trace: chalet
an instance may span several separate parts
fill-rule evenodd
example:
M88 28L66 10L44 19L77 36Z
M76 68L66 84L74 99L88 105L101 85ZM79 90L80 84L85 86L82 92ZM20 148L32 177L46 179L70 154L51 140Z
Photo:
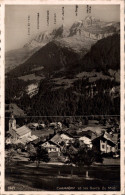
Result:
M100 153L105 153L116 152L116 145L109 137L104 134L105 135L102 135L98 137L93 140L92 141L93 146L94 146L100 151L102 152Z
M29 127L33 130L36 130L38 128L39 124L37 123L31 123Z
M79 138L80 143L83 144L87 145L89 148L92 148L92 144L91 139L86 136L83 136Z
M40 124L39 125L40 128L45 128L47 126L43 123L42 123Z
M59 128L62 129L62 123L60 122L54 122L50 123L49 127L55 128Z
M57 123L55 122L53 122L48 125L50 126L48 127L57 128Z
M57 152L59 156L60 152L60 146L51 141L46 141L48 142L43 143L41 146L47 149L48 153L55 152Z
M62 123L61 122L57 122L57 127L61 129L62 129Z
M116 151L120 149L120 134L118 133L109 134L105 132L105 135L103 136L107 137L115 143L115 149Z
M61 136L61 139L67 143L68 143L68 142L73 140L73 137L70 135L66 133L61 133L60 138Z
M9 133L7 133L6 136L5 141L6 145L8 145L12 143L12 139L13 139L12 135Z
M77 136L74 137L77 138L80 142L80 144L84 144L88 146L86 147L92 148L92 140L96 138L97 136L97 134L96 133L92 131L87 129L86 131L79 131L77 135Z

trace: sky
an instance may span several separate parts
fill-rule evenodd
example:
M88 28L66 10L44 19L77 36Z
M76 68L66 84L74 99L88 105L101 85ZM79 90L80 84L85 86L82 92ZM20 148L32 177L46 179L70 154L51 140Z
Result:
M75 12L76 8L76 5L6 5L5 10L5 50L7 51L17 49L22 47L34 36L39 33L47 30L51 30L63 24L66 26L70 26L75 22L81 20L83 20L87 15L91 15L98 19L105 21L120 21L120 9L119 5L91 5L91 13L87 14L87 6L85 5L78 5L77 17ZM49 11L49 25L47 22L47 11ZM64 18L62 21L63 14L62 7L64 7ZM54 21L54 15L56 15L56 24ZM39 29L38 26L38 20L39 22ZM39 16L39 21L38 19Z

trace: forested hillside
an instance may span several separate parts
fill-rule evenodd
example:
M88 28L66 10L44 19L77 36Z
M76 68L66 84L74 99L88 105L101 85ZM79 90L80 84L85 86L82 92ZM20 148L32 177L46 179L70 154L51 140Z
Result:
M91 114L96 115L101 114L107 115L111 114L116 115L120 113L120 100L119 83L115 81L115 77L111 77L108 71L109 69L118 72L120 68L120 38L118 34L99 40L96 44L92 46L89 52L81 59L73 51L66 48L63 48L59 45L52 42L47 44L47 45L35 53L29 60L12 71L10 73L6 79L6 101L15 102L22 108L30 115L42 115L46 116L61 115L61 116L68 115L87 115ZM30 99L30 98L26 93L25 89L27 85L35 81L29 80L23 81L17 77L27 74L33 71L34 66L36 67L43 66L44 63L44 68L40 70L38 69L34 74L44 74L45 78L39 81L39 86L38 93ZM95 72L95 81L89 81L89 72L92 73L93 69ZM59 83L63 77L65 82L67 82L67 86L65 88L65 83L57 84L58 83L53 81L57 79ZM87 76L85 76L78 78L76 74L86 72ZM96 77L96 72L100 73L105 78L99 79L101 78ZM91 92L91 85L96 85L95 92ZM117 88L113 94L110 93L113 87ZM17 95L19 98L14 99Z
M95 68L97 71L101 71L102 70L107 71L109 69L113 69L118 70L120 67L120 36L118 34L114 34L116 35L110 36L108 37L98 41L96 44L91 47L91 49L85 56L82 60L82 63L86 70L91 70Z

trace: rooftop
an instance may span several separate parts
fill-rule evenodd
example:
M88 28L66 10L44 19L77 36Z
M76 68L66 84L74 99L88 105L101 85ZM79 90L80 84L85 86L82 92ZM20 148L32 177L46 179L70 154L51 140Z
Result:
M51 138L51 141L57 144L61 142L62 140L63 142L63 135L65 140L65 138L67 138L72 139L73 137L69 134L66 132L58 132L55 136Z
M15 128L16 133L20 136L22 136L32 131L28 128L28 127L24 125L25 126L20 127L16 129Z

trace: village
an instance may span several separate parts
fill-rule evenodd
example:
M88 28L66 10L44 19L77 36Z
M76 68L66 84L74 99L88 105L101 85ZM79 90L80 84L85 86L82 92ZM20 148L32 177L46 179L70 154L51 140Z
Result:
M59 162L65 163L67 158L63 154L63 149L72 143L79 142L79 148L84 144L88 149L96 148L101 154L105 158L103 162L104 163L110 164L110 162L115 162L115 158L119 163L118 159L120 158L120 125L118 120L111 118L100 121L98 120L88 120L84 122L81 121L71 122L67 125L60 122L52 122L48 124L42 123L38 123L34 122L30 123L20 126L16 123L16 120L13 114L9 120L9 128L6 132L5 144L6 154L10 148L14 146L15 150L20 153L27 152L27 148L32 146L36 147L39 144L43 148L47 150L49 158L50 158L50 162L61 163ZM74 150L76 148L71 148ZM114 161L110 160L113 159Z

